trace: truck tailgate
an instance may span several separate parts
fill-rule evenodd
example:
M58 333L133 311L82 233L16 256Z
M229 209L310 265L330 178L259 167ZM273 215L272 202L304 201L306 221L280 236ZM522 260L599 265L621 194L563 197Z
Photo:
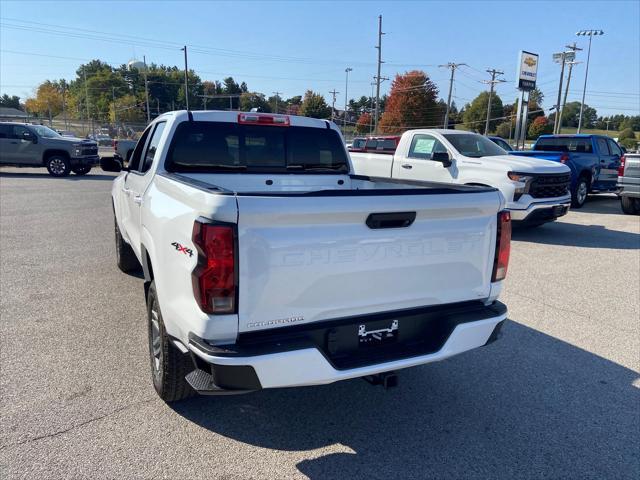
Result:
M488 297L495 248L496 216L500 203L499 193L493 191L481 191L410 195L380 195L362 194L331 196L282 196L238 195L239 332L252 331L371 313L481 299ZM366 222L370 214L415 211L415 220L409 227L389 228L370 228Z

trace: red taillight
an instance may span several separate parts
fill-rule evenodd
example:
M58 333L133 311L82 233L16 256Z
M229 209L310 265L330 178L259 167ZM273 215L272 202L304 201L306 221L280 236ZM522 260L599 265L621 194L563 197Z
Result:
M212 314L235 313L236 309L236 264L234 230L231 225L209 224L196 221L194 225L192 238L198 252L198 264L193 272L193 288L196 299L203 312Z
M498 226L496 248L494 264L492 276L492 282L503 280L506 276L508 267L510 252L511 230L511 219L509 211L501 211L498 215Z
M569 159L569 155L567 153L563 153L560 158L560 163L565 164Z
M625 165L626 159L624 155L620 158L620 165L618 169L618 176L624 176Z
M265 125L284 126L290 126L290 121L289 116L283 115L269 115L254 113L239 113L238 116L238 123L243 124Z

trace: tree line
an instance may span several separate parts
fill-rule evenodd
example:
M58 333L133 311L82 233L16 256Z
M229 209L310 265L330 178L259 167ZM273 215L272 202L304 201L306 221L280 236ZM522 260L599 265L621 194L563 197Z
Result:
M332 118L349 126L349 130L363 135L372 131L375 102L372 97L364 96L348 101L348 114L334 111L321 94L308 89L304 94L288 98L251 91L245 82L238 82L231 76L219 81L202 80L192 69L188 73L189 92L185 92L184 71L175 66L149 64L145 74L139 63L114 67L98 59L78 66L73 80L47 80L39 85L32 96L22 104L17 96L3 95L0 99L0 106L22 109L39 118L55 118L64 111L68 118L113 123L145 124L148 115L151 119L163 112L186 108L188 98L190 109L249 110L283 113L320 118ZM411 128L431 128L443 126L447 105L435 84L426 72L416 70L395 75L389 94L381 97L379 128L380 133L396 134ZM449 129L459 125L463 128L484 133L489 94L484 90L474 99L460 108L453 101L449 113ZM505 103L495 91L491 98L489 132L507 138L512 137L517 103ZM611 131L625 130L640 131L640 116L615 115L607 117L598 116L595 109L584 104L583 127L606 129L607 123ZM545 117L543 106L544 95L535 89L529 99L528 136L532 138L551 131L555 113ZM563 112L562 125L566 127L577 127L581 102L568 102ZM147 91L149 110L147 114Z

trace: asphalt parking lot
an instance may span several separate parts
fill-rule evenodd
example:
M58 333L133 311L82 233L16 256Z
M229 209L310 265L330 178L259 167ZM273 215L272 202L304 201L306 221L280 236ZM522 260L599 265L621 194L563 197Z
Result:
M446 361L400 372L400 387L386 391L358 379L320 387L267 391L232 397L197 397L169 407L156 396L150 381L142 279L123 274L116 268L109 192L113 176L95 171L85 177L51 178L42 170L0 169L0 246L1 252L0 387L1 391L0 478L213 478L217 479L326 478L464 478L640 478L640 217L623 215L615 196L599 196L554 224L515 233L509 274L502 299L511 310L503 338L489 346Z

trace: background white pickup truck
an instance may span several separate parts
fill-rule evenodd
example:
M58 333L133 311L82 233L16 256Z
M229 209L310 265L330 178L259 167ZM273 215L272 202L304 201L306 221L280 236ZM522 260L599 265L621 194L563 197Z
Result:
M343 379L373 375L443 359L495 340L506 314L506 307L496 301L507 269L511 220L496 189L393 181L354 176L339 132L333 123L302 117L230 112L181 112L160 115L144 132L129 162L130 167L112 182L118 264L124 272L143 266L148 310L149 344L154 386L165 401L180 400L194 391L210 394L328 383ZM104 166L117 172L122 164L115 160Z
M571 201L569 190L570 178L570 169L560 163L510 155L486 137L466 131L425 129L408 131L403 134L393 156L373 153L350 153L356 174L398 179L489 186L499 189L505 198L513 220L528 226L537 226L567 214Z

